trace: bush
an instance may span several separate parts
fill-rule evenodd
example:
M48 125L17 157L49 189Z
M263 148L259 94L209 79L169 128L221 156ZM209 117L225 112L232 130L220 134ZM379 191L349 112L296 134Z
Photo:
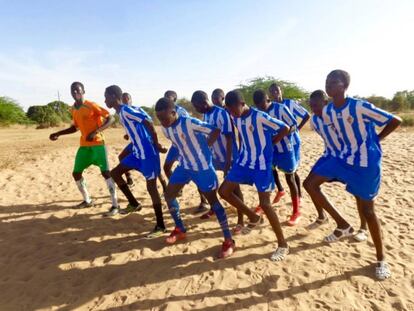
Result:
M28 124L31 122L30 121L26 116L23 110L16 101L10 98L6 97L0 97L0 125L21 124Z
M63 102L58 101L54 101L46 105L40 106L33 106L29 107L26 116L31 120L35 122L39 125L38 128L45 128L58 126L62 123L67 123L71 121L71 107Z
M402 126L405 127L409 127L414 126L414 115L403 115L401 116L402 120Z

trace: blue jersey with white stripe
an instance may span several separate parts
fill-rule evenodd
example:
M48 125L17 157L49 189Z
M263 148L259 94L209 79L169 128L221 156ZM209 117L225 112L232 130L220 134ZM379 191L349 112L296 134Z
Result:
M141 113L145 115L148 119L149 120L153 121L152 120L152 119L148 113L143 109L139 106L131 105L129 106L131 107L136 110L137 110Z
M126 130L129 137L133 145L133 153L137 158L141 159L145 159L150 158L159 153L155 148L153 140L151 136L143 122L147 120L151 122L151 119L147 113L141 109L137 109L126 105L122 105L120 111L119 110L120 121Z
M206 170L212 167L212 155L207 142L207 136L216 128L193 117L184 117L180 116L174 124L167 128L163 128L163 133L172 143L178 150L180 155L179 160L180 164L186 169L196 171L201 171Z
M250 107L249 113L245 116L237 118L233 118L235 124L239 132L240 136L241 145L237 162L240 166L247 167L251 169L255 169L264 170L268 169L272 166L273 154L273 146L272 139L281 129L287 126L281 121L271 117L270 115L266 113Z
M338 157L342 148L342 144L338 137L338 136L334 128L325 124L324 124L322 116L313 115L311 119L311 126L319 136L323 139L325 148L323 156L329 156Z
M187 110L178 104L175 104L177 114L180 116L186 117L190 117L190 115Z
M226 110L220 107L216 106L212 106L210 112L203 114L203 121L221 130L221 132L217 140L211 147L213 158L217 161L223 163L226 161L226 156L227 152L226 143L227 143L226 136L230 135L233 139L232 152L232 158L237 157L237 144L235 138L234 127L232 122L230 116Z
M323 119L324 123L334 128L343 144L339 158L343 159L347 164L362 167L366 167L377 164L381 160L382 153L377 134L375 130L375 126L384 126L395 116L365 101L348 97L345 104L341 108L336 108L333 103L329 103L323 110Z
M309 112L302 106L296 101L291 99L283 99L283 104L287 106L287 107L291 113L295 118L295 119L299 118L302 119L309 115ZM300 144L301 142L298 129L296 129L292 136L293 145Z
M268 108L267 112L270 116L282 121L289 127L297 127L297 122L295 118L289 110L287 106L283 104L275 102L272 102ZM279 153L289 152L293 150L293 132L283 138L281 141L274 146L275 150Z

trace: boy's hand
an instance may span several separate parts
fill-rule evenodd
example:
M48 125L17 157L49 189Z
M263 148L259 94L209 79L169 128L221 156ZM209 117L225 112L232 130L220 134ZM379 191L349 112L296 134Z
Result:
M49 139L53 141L56 141L58 139L59 135L56 133L52 133L51 135L50 133Z
M165 153L169 150L167 148L158 143L157 146L158 151L161 153Z
M98 132L94 131L89 134L88 135L86 138L86 141L90 141L89 142L94 140L94 139L97 134L97 133Z
M126 134L123 136L125 140L129 140L129 138L128 134Z

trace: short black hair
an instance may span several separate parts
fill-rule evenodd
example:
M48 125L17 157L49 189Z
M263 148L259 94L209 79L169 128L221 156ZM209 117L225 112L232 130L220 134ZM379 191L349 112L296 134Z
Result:
M344 84L346 88L348 88L350 84L350 77L349 73L344 70L338 69L331 71L328 75L328 77L332 77L333 76L339 78Z
M170 109L175 110L175 106L174 101L167 97L163 97L158 100L155 105L155 111L159 112L160 111L164 111Z
M80 86L83 91L85 91L84 85L80 82L76 81L72 83L71 86L71 90L75 88L76 86Z
M328 99L327 95L326 94L323 90L317 90L313 91L310 95L310 99L321 99L325 101L329 100Z
M124 97L127 97L125 96L131 97L131 95L129 93L125 92L121 95Z
M228 106L232 106L240 102L244 102L244 99L242 94L239 90L235 89L237 90L233 90L227 93L225 97L225 105Z
M280 88L280 85L278 83L274 82L270 84L268 89L270 90L272 88Z
M207 101L208 101L208 96L205 92L201 90L198 90L194 92L191 98L191 102L194 103L201 103Z
M111 85L105 89L105 93L108 93L106 94L114 96L118 99L121 99L123 93L120 87L116 85Z
M217 88L213 90L211 97L219 96L220 95L224 97L224 95L225 95L223 90L219 88Z
M168 90L164 93L164 97L172 97L174 98L174 102L176 101L178 96L176 92L172 90Z
M253 93L253 100L256 105L262 103L266 98L266 92L260 88Z

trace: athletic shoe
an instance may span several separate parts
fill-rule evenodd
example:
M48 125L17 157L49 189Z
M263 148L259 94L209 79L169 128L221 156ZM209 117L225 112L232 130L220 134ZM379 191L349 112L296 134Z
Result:
M132 178L130 177L128 177L127 180L127 184L130 188L134 187L134 182Z
M82 202L75 207L79 209L90 207L93 207L94 205L92 199L89 203L85 201Z
M205 220L210 218L215 215L214 211L213 210L209 210L208 212L200 216L200 220L201 219Z
M290 219L288 221L288 225L290 226L294 226L298 224L301 218L301 214L302 213L298 212L290 216Z
M140 203L139 204L138 206L134 206L130 204L128 204L128 206L124 209L119 210L120 214L124 215L134 212L139 211L143 208L142 207Z
M170 236L166 238L166 243L169 244L173 244L180 240L184 240L186 237L186 233L181 231L178 227L175 227L173 231L171 232Z
M226 258L231 256L234 252L235 248L235 244L234 240L230 239L226 239L223 243L218 257L221 258Z
M147 234L146 238L149 239L150 239L162 236L163 234L167 232L167 230L165 228L159 227L157 224L154 229L149 233Z
M264 213L264 212L260 205L256 207L254 211L257 215L263 215Z
M233 229L233 235L240 235L242 232L242 228L243 230L244 226L240 224L237 224Z
M111 217L116 215L119 214L120 211L118 207L112 206L109 211L104 213L103 216L106 217Z
M281 191L277 191L276 195L273 201L273 204L277 204L285 194L285 191L283 190Z

